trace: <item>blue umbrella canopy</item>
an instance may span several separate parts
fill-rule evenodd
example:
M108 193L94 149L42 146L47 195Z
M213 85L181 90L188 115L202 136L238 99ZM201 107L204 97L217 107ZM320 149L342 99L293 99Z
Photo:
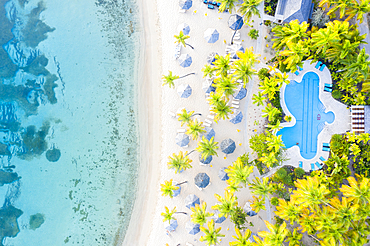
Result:
M186 231L190 234L193 235L194 235L200 232L200 226L199 224L195 224L190 221L188 221L185 226Z
M243 87L245 86L241 86L239 91L235 92L233 96L235 98L233 99L240 100L246 97L247 93L247 89L245 88Z
M195 185L199 187L200 188L205 188L209 185L210 179L210 177L205 173L198 173L194 179L195 183Z
M208 93L215 92L216 88L212 85L215 85L213 84L213 80L207 80L203 82L202 87L202 88L204 92L210 94Z
M203 155L201 154L199 154L199 159L202 164L210 164L213 158L212 156L209 156L205 159L204 160L201 156Z
M183 67L189 67L192 63L192 59L190 55L186 54L182 54L178 59L179 65Z
M214 63L216 60L215 56L218 55L216 52L213 52L209 54L207 58L207 63L211 65L214 65Z
M205 127L205 129L203 129L207 132L203 133L203 135L207 140L211 140L212 137L215 137L215 132L213 128L209 127Z
M179 25L177 29L179 34L180 31L182 31L184 35L188 35L190 32L190 26L188 24L184 23L183 23Z
M185 206L190 209L191 207L195 207L195 204L199 204L200 206L200 202L199 198L195 195L193 194L188 195L185 199Z
M192 6L192 0L180 0L179 3L180 8L183 9L187 10L191 8Z
M241 27L242 27L244 23L243 22L243 18L240 16L236 14L234 14L229 17L228 22L229 28L231 28L231 29L236 31L237 30L241 29Z
M255 211L251 210L252 211L248 211L247 214L247 215L251 217L257 215L257 213Z
M189 143L190 139L188 135L184 133L177 133L177 134L175 138L176 144L180 146L181 147L187 146Z
M175 186L179 187L179 189L173 191L173 197L174 197L178 196L181 192L181 186L177 184Z
M222 216L221 217L219 216L220 212L217 210L215 210L214 214L215 215L210 218L213 219L215 223L221 223L225 221L226 219L226 217Z
M230 120L231 123L236 124L240 123L242 121L243 117L243 116L242 112L238 110L234 110L234 114L233 112L231 119Z
M176 229L178 226L177 220L171 219L170 222L170 224L168 225L166 220L165 224L165 229L171 232L176 230Z
M220 145L221 151L226 154L230 154L233 153L236 147L235 142L231 139L226 139L222 141Z
M238 47L234 49L230 52L230 58L233 59L240 59L238 55L237 56L237 52L243 52L245 51L243 47L241 46Z
M192 93L192 87L191 89L190 85L186 84L180 84L177 89L177 91L178 95L182 98L188 98Z
M205 31L204 36L205 40L209 43L215 43L219 38L219 34L217 30L213 28L209 28Z
M225 169L228 169L225 167L223 167L219 169L218 174L219 178L223 181L225 181L229 179L229 177L227 173L226 174Z

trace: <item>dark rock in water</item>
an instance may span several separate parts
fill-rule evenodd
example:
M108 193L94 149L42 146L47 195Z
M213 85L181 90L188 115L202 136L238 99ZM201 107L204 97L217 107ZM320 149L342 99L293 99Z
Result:
M17 173L12 172L8 172L1 170L0 171L0 186L3 186L5 184L9 184L14 182L15 181L20 179L20 178Z
M49 150L46 153L46 157L48 161L53 162L57 162L61 156L61 153L59 149L54 148Z
M0 245L2 246L3 239L6 237L14 237L20 232L17 220L23 213L22 211L10 205L10 206L3 208L0 209Z
M38 213L36 214L30 216L29 226L30 224L30 229L35 230L41 226L44 222L45 220L45 216L43 214Z
M0 143L0 155L4 156L7 155L5 156L10 156L11 154L12 153L8 150L8 146L6 144Z
M25 153L20 154L19 157L23 159L32 158L35 156L38 156L42 154L47 148L47 143L45 139L48 133L50 126L50 122L45 122L38 132L35 126L33 125L27 127L26 131L21 134L25 148Z

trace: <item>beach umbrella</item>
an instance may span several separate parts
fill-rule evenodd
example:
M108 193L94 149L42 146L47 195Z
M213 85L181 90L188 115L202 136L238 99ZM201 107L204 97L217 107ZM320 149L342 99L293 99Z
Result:
M215 85L213 84L213 80L207 80L203 82L202 87L203 91L208 94L212 93L210 92L215 92L216 88L212 85Z
M178 226L177 220L171 219L170 222L170 224L168 225L166 220L165 224L165 229L171 232L175 231Z
M199 204L200 206L200 202L199 198L195 195L193 194L188 195L185 199L185 206L190 209L191 207L195 207L195 204Z
M230 52L230 58L233 59L240 59L237 54L238 51L243 52L245 51L243 47L241 46L238 47L234 49Z
M234 110L234 112L231 116L231 119L229 121L234 124L237 124L241 122L243 118L243 116L242 112L238 110Z
M194 235L200 232L200 226L199 224L195 224L190 221L188 221L185 226L186 231L190 234L193 235Z
M179 3L180 8L186 10L190 9L192 6L192 0L180 0Z
M177 91L178 95L182 98L188 98L192 93L192 89L189 84L180 84L177 89Z
M178 59L179 63L179 65L185 68L185 67L189 67L192 63L192 59L190 55L186 54L182 54Z
M213 158L211 155L209 156L205 159L202 158L202 154L199 154L199 159L202 164L210 164Z
M216 60L215 56L218 55L216 52L213 52L209 54L207 58L207 63L211 65L214 65L214 63Z
M173 197L174 197L178 196L181 192L181 186L177 184L175 186L179 187L179 189L175 190L173 190Z
M177 134L175 138L176 144L180 146L181 147L187 146L189 143L190 139L188 135L184 133L177 133Z
M208 28L204 33L204 37L207 42L210 43L215 43L219 38L219 34L217 30L213 28Z
M182 31L184 35L188 35L190 32L190 26L188 24L184 23L183 23L179 25L177 29L179 34L180 31Z
M196 186L200 188L205 188L209 185L210 181L210 180L209 176L205 173L198 173L194 179L195 183Z
M243 25L243 18L240 16L236 14L234 14L230 16L228 20L228 25L230 29L231 27L231 29L236 31L237 30L241 29L241 28Z
M220 212L217 210L215 210L214 214L215 215L210 218L213 219L215 223L221 223L225 221L226 219L226 217L222 216L221 217L219 216Z
M229 28L230 28L235 31L233 35L231 40L231 44L233 44L233 39L235 35L237 30L241 29L241 28L243 25L243 18L240 16L236 14L234 14L229 17L228 22Z
M225 169L228 169L225 167L223 167L219 169L218 173L218 177L223 181L225 181L229 179L229 177L227 173L226 174Z
M221 151L226 154L230 154L233 153L236 147L235 142L231 139L226 139L222 141L220 145Z
M239 90L240 91L235 92L233 95L234 99L239 100L240 100L246 97L247 93L247 89L245 88L243 87L245 86L241 86Z
M252 210L250 211L248 211L247 214L248 216L252 217L258 214L254 211Z
M206 132L201 135L203 136L208 140L210 141L212 137L215 137L215 132L213 128L209 127L205 127L204 129Z

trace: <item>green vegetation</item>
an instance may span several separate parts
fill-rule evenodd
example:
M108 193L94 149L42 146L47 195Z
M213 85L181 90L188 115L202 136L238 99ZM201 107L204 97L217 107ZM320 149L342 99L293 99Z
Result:
M185 40L190 38L190 36L186 35L185 36L182 30L181 32L180 30L179 35L174 35L175 39L176 39L175 43L180 44L181 44L185 47L188 46L193 49L195 48L189 44L185 42Z
M256 40L259 36L259 31L255 29L251 29L248 34L248 35L251 39L255 39Z

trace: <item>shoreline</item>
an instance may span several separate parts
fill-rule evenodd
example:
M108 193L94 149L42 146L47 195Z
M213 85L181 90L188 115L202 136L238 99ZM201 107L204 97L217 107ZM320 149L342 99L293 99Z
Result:
M159 35L157 32L158 25L154 24L158 21L156 1L139 0L138 3L140 28L143 28L141 36L142 44L140 50L138 69L143 68L144 73L140 73L141 70L138 70L138 99L137 103L138 107L138 118L140 146L139 147L141 153L139 157L140 162L137 185L136 196L128 228L123 239L122 246L127 245L146 245L148 240L152 225L155 209L155 205L157 201L157 185L159 181L160 173L160 161L161 145L158 144L158 139L162 139L160 113L161 105L161 86L158 82L160 79L159 71L161 66L159 57L161 57L158 43Z

